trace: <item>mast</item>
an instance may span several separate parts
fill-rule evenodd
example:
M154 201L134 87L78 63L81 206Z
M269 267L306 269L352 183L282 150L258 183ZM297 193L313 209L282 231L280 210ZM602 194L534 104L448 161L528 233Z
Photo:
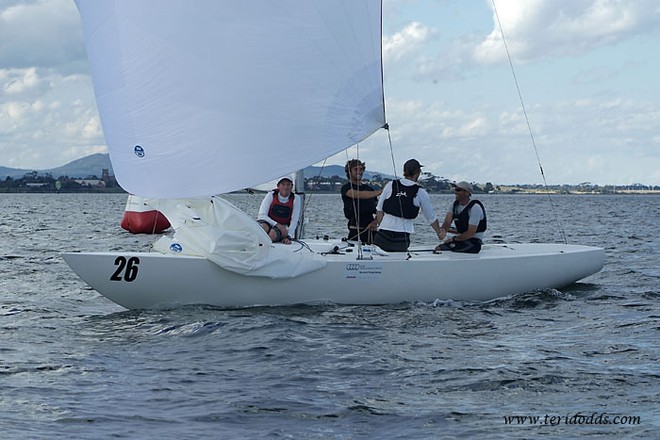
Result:
M294 183L295 193L300 197L301 205L301 212L298 224L295 233L295 237L298 239L304 238L304 228L305 220L304 216L305 210L305 197L304 174L304 170L300 169L294 173Z

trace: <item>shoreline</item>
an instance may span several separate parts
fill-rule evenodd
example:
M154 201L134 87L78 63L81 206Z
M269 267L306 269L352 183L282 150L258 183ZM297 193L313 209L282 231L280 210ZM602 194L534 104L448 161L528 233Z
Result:
M582 191L522 190L516 191L473 192L473 196L486 195L571 195L577 196L592 195L660 195L660 190L625 190L601 192L589 191ZM34 189L8 190L5 188L0 188L0 195L5 194L128 194L127 192L121 189L108 189L70 190L51 191L42 189ZM334 194L341 195L339 191L306 191L305 194L312 195ZM452 191L429 191L430 195L438 194L453 195ZM244 190L239 191L234 191L228 194L249 194ZM265 194L265 192L259 191L254 191L255 194Z

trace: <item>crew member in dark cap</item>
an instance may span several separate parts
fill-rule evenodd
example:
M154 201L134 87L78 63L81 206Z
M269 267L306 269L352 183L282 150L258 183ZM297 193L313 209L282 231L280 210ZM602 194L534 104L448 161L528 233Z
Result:
M407 250L410 244L410 234L414 233L413 221L421 211L425 218L440 238L441 229L435 212L428 194L417 182L421 174L422 165L416 159L410 159L404 165L403 170L404 178L389 182L384 188L377 206L376 220L378 225L378 230L373 243L386 251L396 251L403 252Z
M290 244L294 238L296 229L300 218L301 210L301 205L300 198L292 192L293 184L292 180L287 177L282 177L277 184L277 188L267 193L262 202L258 213L258 217L257 221L269 236L273 242L280 242L284 244Z
M347 239L355 241L359 240L364 244L373 242L372 236L376 229L375 213L376 215L377 196L381 195L382 189L374 190L374 188L366 184L362 183L363 174L366 168L366 164L358 159L348 160L345 166L345 172L349 182L343 185L341 189L341 193L343 204L343 209L345 216L348 220L348 234Z
M436 247L436 252L445 250L449 251L467 253L476 253L480 252L483 240L484 231L487 229L487 223L485 207L479 200L471 200L473 189L472 184L463 181L451 185L454 187L455 199L447 213L442 226L442 237L443 239L447 232L455 234L452 238L448 239L442 244ZM455 228L450 228L453 221Z

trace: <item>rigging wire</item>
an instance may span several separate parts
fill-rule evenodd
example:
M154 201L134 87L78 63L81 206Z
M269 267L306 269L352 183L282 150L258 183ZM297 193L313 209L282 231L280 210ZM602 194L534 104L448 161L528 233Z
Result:
M389 124L386 123L382 128L386 129L390 151L390 154L392 162L392 167L394 176L394 180L400 180L396 170L396 164L395 160L392 140L391 135L389 128ZM407 259L411 259L412 255L409 249L411 244L410 238L411 234L408 234L406 238ZM403 213L401 198L397 197L399 204L399 208L401 213Z
M302 210L300 220L301 218L301 222L304 222L306 217L305 215L308 207L311 203L313 195L313 191L308 194L305 192L304 183L305 179L303 174L302 182L303 180L303 187L304 188L300 189L296 187L295 192L297 193L301 193L305 195L304 202L302 206ZM326 165L327 157L323 162L316 177L319 178L321 177ZM299 228L302 228L302 225L299 225ZM303 238L302 236L299 238Z
M303 213L302 211L303 217L311 200L313 196L313 192L310 192L309 196L306 201L306 202L303 207ZM320 179L326 166L327 158L323 160L323 162L316 177ZM305 188L301 188L301 192L305 192ZM296 192L300 192L298 188L296 188Z
M567 244L567 240L562 226L558 218L556 209L550 193L548 190L548 186L541 162L540 156L538 150L524 102L522 94L512 60L499 14L496 5L495 0L491 0L498 26L506 53L508 61L512 74L517 92L531 140L536 156L541 175L546 189L552 212L564 243Z

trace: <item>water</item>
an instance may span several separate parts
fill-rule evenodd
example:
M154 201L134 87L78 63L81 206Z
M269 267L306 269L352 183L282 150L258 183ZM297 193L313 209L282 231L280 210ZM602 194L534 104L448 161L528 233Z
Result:
M660 428L659 295L660 268L656 225L660 212L658 196L554 196L554 218L546 196L483 196L490 224L487 242L560 241L562 228L571 243L603 246L608 254L604 271L561 291L545 290L483 303L443 302L369 306L324 305L227 309L198 306L165 311L127 311L103 298L77 278L58 255L64 251L147 249L154 237L132 235L118 228L125 201L124 195L46 195L0 194L0 430L3 439L100 438L160 439L235 438L351 439L376 438L654 438ZM345 226L338 195L314 195L308 213L308 235L342 234ZM255 214L262 196L231 196L237 206ZM415 241L435 239L429 227L419 223ZM442 212L452 196L434 195L434 205Z

